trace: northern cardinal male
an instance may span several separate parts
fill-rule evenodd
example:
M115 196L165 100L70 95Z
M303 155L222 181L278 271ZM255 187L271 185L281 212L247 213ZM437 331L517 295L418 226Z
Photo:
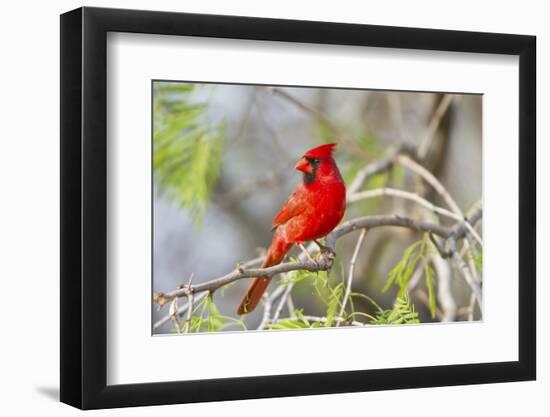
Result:
M346 201L346 192L345 185L337 166L332 156L335 144L325 144L312 149L306 152L296 165L295 169L303 173L303 180L295 189L274 219L272 227L275 233L261 268L269 267L280 263L294 244L298 245L306 252L303 242L320 239L330 233L338 224L344 216ZM242 299L237 311L239 315L251 312L257 306L272 277L255 277Z

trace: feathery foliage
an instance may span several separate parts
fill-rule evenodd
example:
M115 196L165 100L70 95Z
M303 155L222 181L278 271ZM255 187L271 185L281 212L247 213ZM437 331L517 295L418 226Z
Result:
M418 316L418 312L415 311L414 305L410 299L408 293L404 293L404 294L396 298L392 309L388 310L379 310L375 319L371 321L371 324L375 324L379 325L384 324L415 324L420 323Z
M272 330L281 330L298 329L302 329L316 327L320 327L320 323L311 323L304 317L302 309L296 309L292 312L294 317L280 320L273 324L269 324L267 327Z
M181 83L160 83L154 85L153 163L155 176L155 183L161 193L180 206L189 210L196 226L200 226L213 188L218 179L222 156L224 127L223 123L212 124L206 117L207 102L193 103L191 96L197 87L196 85Z
M195 306L189 325L189 332L193 332L198 333L202 331L205 332L215 332L232 326L236 326L243 330L247 330L246 326L242 320L222 315L213 300L213 294L211 293Z
M418 263L421 261L423 265L425 281L428 292L428 300L429 308L432 319L435 318L436 310L435 284L434 273L428 259L428 254L433 249L433 245L429 239L427 232L422 239L410 245L404 252L402 258L394 268L390 272L385 285L381 291L386 292L394 283L398 288L397 299L404 299L408 292L408 285L413 273L417 267Z
M329 288L329 294L326 303L326 315L327 319L326 323L326 327L331 327L334 321L334 319L338 311L342 304L342 297L345 290L344 284L345 283L341 282L332 288Z

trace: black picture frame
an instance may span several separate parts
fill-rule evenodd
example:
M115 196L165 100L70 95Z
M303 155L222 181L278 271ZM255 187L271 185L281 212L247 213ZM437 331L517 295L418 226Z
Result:
M534 36L272 19L83 7L61 15L61 311L61 401L79 408L87 409L291 396L532 380L536 378L536 81L536 40ZM106 40L108 32L120 32L328 44L515 55L519 57L519 319L519 361L507 362L267 376L107 386L107 312L107 181Z

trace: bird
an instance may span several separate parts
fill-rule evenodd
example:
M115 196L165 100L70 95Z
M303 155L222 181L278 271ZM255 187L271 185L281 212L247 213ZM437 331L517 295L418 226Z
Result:
M299 246L309 259L312 259L305 247L304 242L315 241L321 249L328 249L317 241L329 234L340 222L344 216L346 207L346 189L345 184L333 156L336 144L331 143L315 147L304 153L297 163L294 168L302 173L302 180L288 198L274 219L272 225L273 237L261 267L265 268L279 264L294 245ZM241 300L237 310L238 315L250 313L256 308L271 280L270 276L254 278Z

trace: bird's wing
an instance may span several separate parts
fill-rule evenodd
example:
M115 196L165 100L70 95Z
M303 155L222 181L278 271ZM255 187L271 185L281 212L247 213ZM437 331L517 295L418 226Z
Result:
M285 223L294 217L302 213L306 208L306 202L304 198L304 193L301 188L297 188L289 197L278 213L275 217L272 224L272 230L274 230L279 226Z

